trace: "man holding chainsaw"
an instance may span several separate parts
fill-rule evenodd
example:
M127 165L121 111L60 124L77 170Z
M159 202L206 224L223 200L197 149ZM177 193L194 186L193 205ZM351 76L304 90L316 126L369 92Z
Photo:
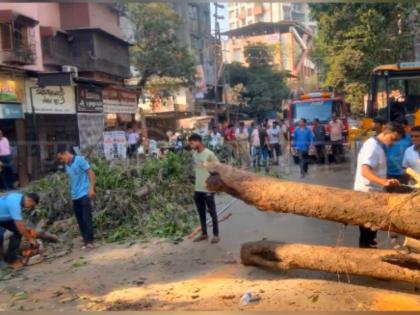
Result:
M7 230L13 233L9 241L7 260L12 268L17 269L21 268L23 266L22 262L18 259L18 252L22 236L27 239L32 246L37 247L33 233L28 229L23 221L22 214L22 208L33 210L39 202L39 196L34 193L29 193L23 194L19 192L9 193L9 194L0 196L0 269L7 267L6 260L3 254L3 240L5 231Z

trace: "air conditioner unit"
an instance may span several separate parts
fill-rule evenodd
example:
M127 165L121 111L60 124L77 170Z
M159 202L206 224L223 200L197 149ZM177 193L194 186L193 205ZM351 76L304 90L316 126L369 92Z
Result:
M62 68L62 72L65 72L72 73L74 78L77 78L78 76L78 68L74 66L67 65L63 65Z

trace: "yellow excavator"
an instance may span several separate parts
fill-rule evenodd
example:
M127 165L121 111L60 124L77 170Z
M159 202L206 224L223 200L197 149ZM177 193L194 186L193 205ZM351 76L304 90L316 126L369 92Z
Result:
M365 117L362 119L360 128L353 128L349 130L349 140L362 139L368 138L373 133L374 125L374 118L379 119L385 122L393 121L401 117L405 117L411 126L420 125L420 62L403 62L398 64L380 65L373 70L370 77L370 87L367 104L365 108Z

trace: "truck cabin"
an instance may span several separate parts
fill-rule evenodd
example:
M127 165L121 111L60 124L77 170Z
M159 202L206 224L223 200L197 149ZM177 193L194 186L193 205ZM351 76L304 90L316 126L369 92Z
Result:
M403 63L390 65L383 65L374 69L371 75L371 84L366 111L367 117L372 118L378 116L382 118L386 121L394 121L401 117L406 118L410 125L419 124L420 108L420 62Z
M317 117L322 125L327 125L329 121L331 121L333 114L336 114L338 118L343 121L345 129L348 129L347 116L347 108L342 97L335 97L330 93L310 93L305 95L300 96L299 99L293 100L290 103L288 117L289 117L290 131L293 132L296 125L298 124L299 120L303 118L307 120L308 125L311 125Z

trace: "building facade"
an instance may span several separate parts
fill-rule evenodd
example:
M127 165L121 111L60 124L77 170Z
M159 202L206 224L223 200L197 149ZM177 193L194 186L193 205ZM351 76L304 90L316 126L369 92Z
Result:
M123 81L130 76L128 43L123 39L119 24L118 13L110 3L0 3L0 87L0 125L16 151L15 157L21 185L31 179L36 178L52 169L55 164L55 154L59 146L86 148L101 143L101 138L109 115L115 115L117 121L131 122L137 110L137 93L126 88Z
M228 15L228 26L229 30L243 27L255 23L262 22L273 23L283 21L292 21L299 22L308 28L311 28L315 25L310 21L309 14L309 6L305 3L292 3L272 2L268 3L260 2L229 2L227 11Z

